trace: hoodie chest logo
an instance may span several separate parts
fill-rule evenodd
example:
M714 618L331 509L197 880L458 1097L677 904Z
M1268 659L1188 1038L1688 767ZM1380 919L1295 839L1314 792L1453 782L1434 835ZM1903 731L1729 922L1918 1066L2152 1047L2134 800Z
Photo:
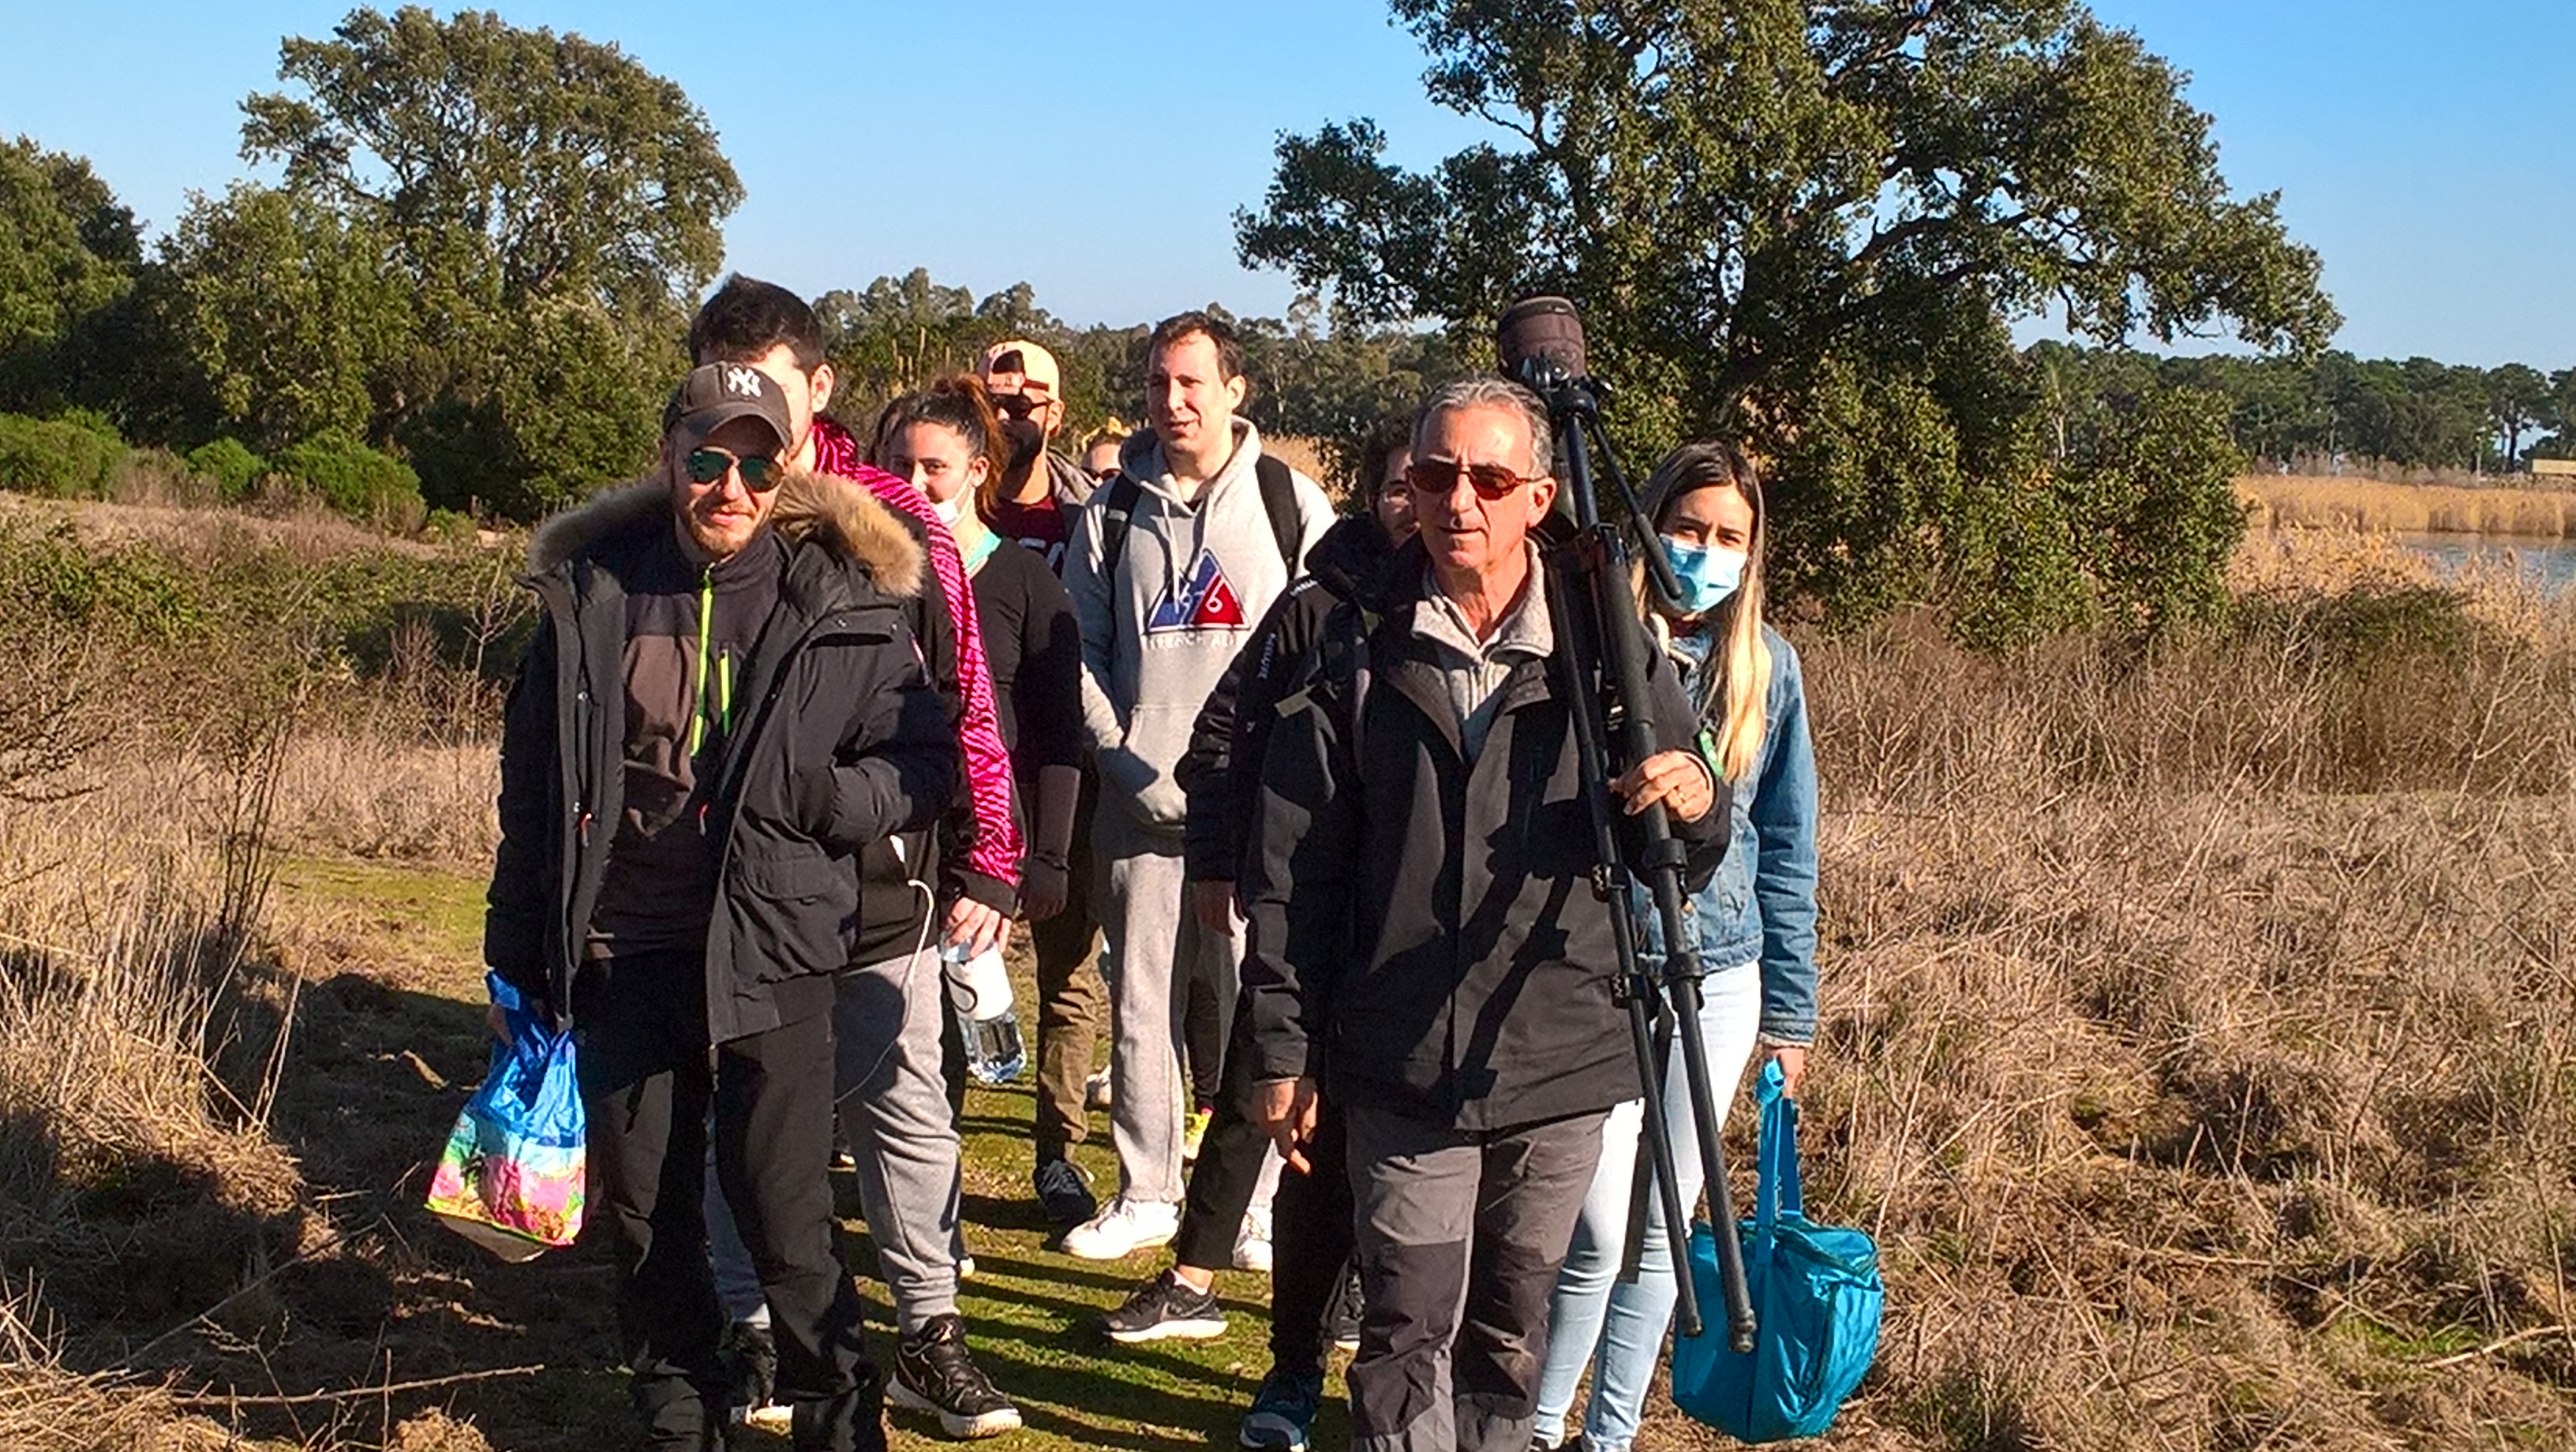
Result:
M1177 589L1168 587L1147 618L1145 632L1150 634L1216 629L1244 629L1247 624L1244 611L1216 556L1202 547L1181 579Z

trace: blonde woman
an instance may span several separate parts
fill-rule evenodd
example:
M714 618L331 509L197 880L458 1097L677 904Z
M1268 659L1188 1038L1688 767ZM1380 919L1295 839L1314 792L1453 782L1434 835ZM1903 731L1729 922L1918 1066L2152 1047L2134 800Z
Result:
M1649 628L1675 661L1701 713L1703 749L1733 792L1730 850L1711 882L1685 902L1685 918L1706 971L1701 1031L1722 1114L1757 1045L1780 1064L1791 1095L1798 1089L1815 1017L1816 773L1796 652L1762 618L1762 561L1767 525L1757 471L1734 445L1705 441L1685 445L1661 462L1640 502L1669 551L1688 600L1680 612L1648 598ZM1651 1217L1636 1281L1617 1284L1643 1106L1634 1100L1609 1113L1600 1159L1554 1293L1549 1347L1538 1394L1537 1445L1561 1447L1574 1391L1588 1362L1594 1375L1580 1445L1584 1452L1628 1452L1675 1305L1674 1259L1658 1217ZM1696 1200L1703 1182L1678 1051L1663 1090L1683 1199ZM1662 956L1661 925L1640 897L1641 953Z

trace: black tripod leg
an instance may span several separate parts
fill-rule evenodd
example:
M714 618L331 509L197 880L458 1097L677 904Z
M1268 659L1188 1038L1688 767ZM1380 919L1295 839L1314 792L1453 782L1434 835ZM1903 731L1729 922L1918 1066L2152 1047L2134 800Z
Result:
M1734 1205L1715 1100L1713 1096L1705 1042L1698 1029L1703 997L1699 978L1691 976L1674 979L1667 988L1675 1015L1683 1026L1678 1035L1710 1204L1732 1347L1738 1354L1751 1354L1755 1344L1756 1322L1745 1278L1737 1212ZM1677 1240L1674 1251L1677 1282L1689 1281Z
M1640 1270L1645 1233L1659 1202L1649 1198L1660 1193L1652 1146L1658 1143L1669 1145L1671 1140L1654 1135L1640 1117L1640 1149L1632 1161L1631 1190L1627 1203L1626 1229L1618 1280L1633 1285ZM1672 1023L1657 997L1652 1036L1652 1057L1640 1065L1646 1085L1661 1086L1668 1072Z
M1661 1087L1661 1058L1656 1052L1652 998L1646 994L1632 994L1629 1001L1630 1027L1639 1064L1654 1070L1644 1097L1640 1136L1652 1174L1668 1246L1687 1247L1689 1207L1682 1202ZM1676 1276L1676 1324L1679 1335L1690 1337L1700 1336L1704 1324L1695 1287L1676 1250L1675 1261L1683 1273ZM1622 1275L1631 1276L1641 1250L1646 1208L1642 1194L1631 1199L1629 1240Z

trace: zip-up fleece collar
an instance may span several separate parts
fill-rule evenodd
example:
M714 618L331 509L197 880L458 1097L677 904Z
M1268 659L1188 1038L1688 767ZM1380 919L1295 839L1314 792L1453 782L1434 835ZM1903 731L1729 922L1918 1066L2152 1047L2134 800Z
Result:
M767 525L792 545L811 541L866 568L878 592L891 598L911 598L922 589L926 563L915 539L862 484L835 476L795 470L783 479ZM604 540L659 515L667 517L671 506L667 484L648 477L604 491L583 504L552 517L536 531L530 546L530 574L545 576Z

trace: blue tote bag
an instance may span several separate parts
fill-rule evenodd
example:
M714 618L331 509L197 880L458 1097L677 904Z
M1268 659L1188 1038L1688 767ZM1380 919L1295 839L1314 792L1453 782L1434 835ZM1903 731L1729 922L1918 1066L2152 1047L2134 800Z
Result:
M1873 1361L1883 1300L1876 1247L1862 1230L1811 1225L1804 1216L1796 1147L1796 1103L1783 1093L1780 1071L1775 1061L1765 1066L1757 1089L1761 1112L1757 1215L1741 1223L1747 1282L1759 1329L1753 1353L1738 1356L1729 1348L1714 1240L1708 1224L1696 1225L1690 1247L1690 1272L1706 1316L1702 1336L1677 1338L1670 1372L1674 1401L1684 1413L1745 1443L1769 1442L1822 1434Z

